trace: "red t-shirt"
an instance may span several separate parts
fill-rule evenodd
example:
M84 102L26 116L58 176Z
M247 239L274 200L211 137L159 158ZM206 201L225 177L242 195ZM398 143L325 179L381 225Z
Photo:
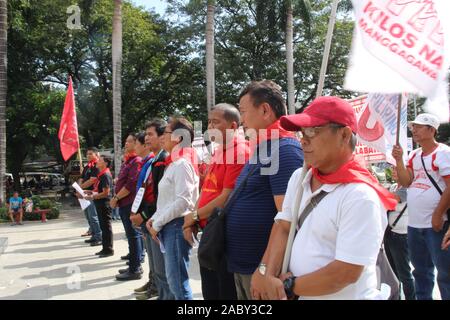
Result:
M223 149L219 146L214 155L209 166L201 191L198 208L201 208L219 196L222 192L224 188L233 189L236 181L249 157L249 147L247 141L243 138L239 137L234 139L233 142ZM201 219L199 223L202 228L206 225L208 219Z

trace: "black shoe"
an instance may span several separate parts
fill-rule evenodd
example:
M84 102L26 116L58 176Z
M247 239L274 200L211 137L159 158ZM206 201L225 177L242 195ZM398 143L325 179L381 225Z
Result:
M116 279L119 281L125 281L134 280L138 280L142 278L142 274L138 272L127 272L125 273L124 273L116 275Z
M123 269L119 269L119 274L123 274L129 272L129 268L125 268ZM138 267L140 268L135 272L142 274L143 274L143 270L142 267Z
M98 246L102 245L102 242L100 241L94 241L90 243L90 246Z
M90 243L98 241L93 238L89 238L91 239L88 239L83 242L88 243Z
M130 258L130 254L128 254L124 256L121 256L121 260L129 260Z
M101 251L100 251L94 254L97 255L101 255L105 253L102 249Z
M112 256L114 255L114 251L109 251L111 252L104 252L100 254L99 253L99 258L103 258L107 257Z

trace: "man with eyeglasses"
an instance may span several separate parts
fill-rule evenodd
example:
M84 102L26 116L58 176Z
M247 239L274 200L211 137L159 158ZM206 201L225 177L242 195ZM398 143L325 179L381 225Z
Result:
M290 179L281 211L276 215L268 246L261 263L265 265L265 275L255 272L252 278L252 295L254 299L282 299L298 297L302 299L347 299L376 299L381 297L377 285L376 262L387 223L386 210L395 208L396 200L376 180L364 167L354 160L353 152L355 147L357 126L355 114L348 102L337 97L319 97L313 101L303 113L282 117L280 126L290 131L300 131L302 135L301 141L306 163L310 167L304 180L300 180L302 169L296 170ZM291 223L296 223L297 229L289 262L289 272L281 275L281 269ZM294 212L299 184L303 185L303 195L300 201L300 212ZM299 216L304 210L309 213L299 226ZM305 210L309 206L310 210Z
M424 113L418 115L415 120L409 123L414 140L420 147L410 153L408 162L405 167L403 160L403 152L400 146L395 146L392 153L397 165L398 182L403 186L408 188L407 200L409 217L408 224L408 245L411 262L414 268L413 275L415 280L416 294L418 300L431 300L434 286L434 268L438 271L437 280L442 300L450 300L450 251L440 249L444 235L449 226L447 215L450 201L450 146L436 142L435 138L439 124L437 117L431 114Z

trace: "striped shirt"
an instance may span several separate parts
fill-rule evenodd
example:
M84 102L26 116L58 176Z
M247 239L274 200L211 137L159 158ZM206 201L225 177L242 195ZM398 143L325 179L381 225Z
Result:
M289 180L293 172L303 165L303 154L299 141L293 138L286 138L275 141L280 145L271 152L271 145L275 146L274 141L261 142L250 161L246 164L238 178L235 188L238 188L253 166L258 167L248 179L246 184L233 201L227 211L226 226L226 251L228 262L228 270L233 273L252 274L260 263L268 242L274 218L278 212L274 200L274 196L285 194ZM270 174L263 172L273 166L276 170Z

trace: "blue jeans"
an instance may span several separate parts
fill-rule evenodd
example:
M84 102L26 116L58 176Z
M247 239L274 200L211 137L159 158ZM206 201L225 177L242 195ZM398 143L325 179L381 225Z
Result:
M411 272L409 256L408 251L408 238L407 234L400 234L387 230L385 234L384 241L385 251L391 266L396 275L401 283L406 300L415 300L416 298L415 290L414 279Z
M92 204L84 210L85 212L86 217L87 217L91 233L92 233L92 238L96 240L97 241L102 241L102 234L100 226L97 212L94 204L92 201Z
M128 242L130 256L129 263L129 268L131 272L136 272L140 268L142 255L146 253L143 252L143 244L142 235L138 229L134 228L130 220L130 216L131 210L132 204L119 208L119 213L124 227Z
M166 275L170 289L174 295L176 300L193 300L192 291L189 284L189 277L188 273L189 263L189 256L191 249L190 244L183 238L182 226L184 222L184 218L177 218L165 225L158 235L163 243L165 249L164 258Z
M114 208L116 209L112 209L112 219L116 219L116 220L120 219L119 210L119 208Z
M449 226L449 222L446 222L442 231L436 232L431 228L418 228L408 227L408 244L410 252L410 256L411 262L414 267L413 275L415 279L416 291L417 300L431 300L434 286L434 268L438 269L437 280L442 300L450 300L450 251L441 249L441 243L444 235Z
M164 256L160 249L160 245L149 236L151 249L151 260L152 266L153 276L156 286L158 290L158 300L175 300L175 297L169 287L168 281L167 280L165 267Z

